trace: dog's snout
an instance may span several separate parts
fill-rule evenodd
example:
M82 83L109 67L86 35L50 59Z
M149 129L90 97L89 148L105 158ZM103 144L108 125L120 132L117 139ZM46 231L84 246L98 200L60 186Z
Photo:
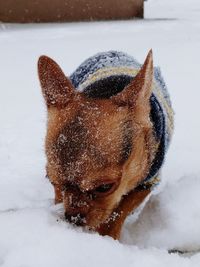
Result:
M74 214L70 214L66 212L65 215L66 220L69 222L74 224L78 226L83 226L86 222L85 215L80 213Z
M86 209L88 206L87 199L83 196L77 195L72 193L68 193L66 197L66 203L69 208L74 209Z
M82 194L79 193L81 192L73 191L67 191L69 192L65 192L64 202L65 208L65 217L67 221L74 224L78 226L82 226L86 224L86 216L89 210L90 206L88 202L86 197Z

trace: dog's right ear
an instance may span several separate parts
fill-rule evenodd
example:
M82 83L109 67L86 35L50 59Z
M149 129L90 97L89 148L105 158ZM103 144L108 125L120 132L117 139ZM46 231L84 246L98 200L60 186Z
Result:
M75 94L75 89L70 80L66 77L57 63L50 58L46 56L41 56L38 61L38 72L41 86L44 98L48 107L54 106L55 107L62 107L66 106L66 104L72 100Z

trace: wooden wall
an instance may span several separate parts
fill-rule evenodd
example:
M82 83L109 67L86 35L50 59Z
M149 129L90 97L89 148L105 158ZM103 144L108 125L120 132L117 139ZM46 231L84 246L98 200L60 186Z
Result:
M130 19L136 17L143 18L143 0L0 0L0 22L14 22L18 23L37 22L54 22L77 21L103 20L120 19Z

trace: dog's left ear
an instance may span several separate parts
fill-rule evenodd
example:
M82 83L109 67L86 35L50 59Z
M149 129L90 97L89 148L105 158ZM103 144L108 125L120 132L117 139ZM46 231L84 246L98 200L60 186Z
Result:
M150 97L152 92L153 72L153 59L152 50L150 50L144 63L141 69L133 80L124 88L122 92L119 93L111 98L116 104L121 105L127 105L132 108L133 108L136 114L143 115L148 114L149 116L150 106Z
M64 107L69 101L73 100L73 98L75 94L75 89L72 84L70 80L66 77L61 69L57 63L50 58L46 56L41 56L38 61L38 72L44 98L48 107L54 106L55 107Z

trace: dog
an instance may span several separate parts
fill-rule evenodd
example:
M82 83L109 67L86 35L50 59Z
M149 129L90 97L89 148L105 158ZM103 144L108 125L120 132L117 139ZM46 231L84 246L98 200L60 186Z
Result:
M55 203L63 202L66 220L78 226L84 226L103 235L107 235L119 240L122 226L127 216L141 204L159 182L160 178L160 173L171 138L173 130L173 112L168 92L159 68L153 68L153 58L151 49L142 66L132 57L122 52L112 51L97 54L83 62L68 79L57 63L47 56L40 56L38 63L39 78L48 113L48 120L46 140L47 174L55 190Z

